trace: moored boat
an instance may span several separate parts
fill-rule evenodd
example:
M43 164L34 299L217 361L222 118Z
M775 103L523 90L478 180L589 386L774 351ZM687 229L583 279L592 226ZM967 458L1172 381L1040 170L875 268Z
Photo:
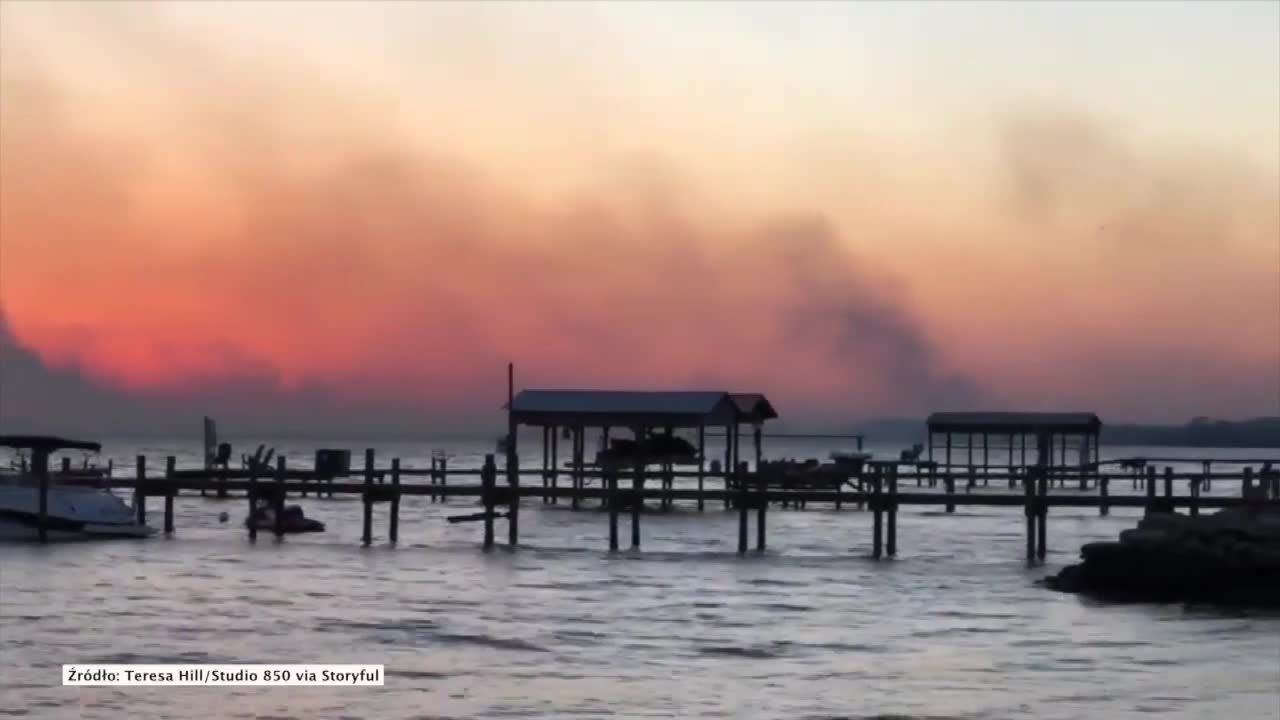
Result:
M0 436L0 447L7 447L29 452L31 465L27 471L0 474L0 541L40 539L41 513L40 500L42 476L47 484L44 517L45 537L49 540L65 540L148 536L154 531L144 524L138 523L133 510L109 490L70 482L75 476L49 475L48 462L49 455L59 450L101 451L98 443L43 436Z

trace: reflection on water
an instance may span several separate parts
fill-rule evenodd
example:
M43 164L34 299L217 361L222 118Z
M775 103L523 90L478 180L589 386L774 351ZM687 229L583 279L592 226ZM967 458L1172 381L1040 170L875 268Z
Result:
M1153 605L1103 605L1039 589L1033 581L1073 559L1081 542L1112 537L1135 520L1134 512L1052 511L1049 522L1049 558L1045 569L1023 567L1021 511L901 512L898 560L870 562L870 518L865 512L822 509L772 512L767 554L736 556L737 516L712 506L702 515L690 507L643 517L643 552L608 554L606 515L526 503L519 551L480 551L480 527L443 521L471 501L432 504L424 497L403 500L399 548L385 546L385 506L375 510L375 546L361 549L358 500L300 500L330 532L249 543L240 525L243 501L182 497L177 504L177 535L141 542L0 547L0 640L5 717L70 717L484 718L495 717L1061 718L1146 716L1272 718L1280 704L1280 615ZM68 662L145 663L369 662L387 665L385 688L62 688L58 666ZM378 454L426 466L430 447L387 445ZM198 462L198 447L148 442L148 451ZM487 447L461 446L455 465L470 466ZM117 464L138 450L116 443ZM300 463L321 442L297 447Z

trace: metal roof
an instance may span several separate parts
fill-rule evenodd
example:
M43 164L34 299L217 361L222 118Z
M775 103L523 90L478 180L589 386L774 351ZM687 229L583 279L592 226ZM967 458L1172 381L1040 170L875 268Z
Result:
M730 396L744 421L751 422L760 422L765 420L778 418L778 414L775 409L763 394L757 393L732 393Z
M984 432L1007 433L1062 432L1071 433L1098 432L1103 424L1095 413L1085 412L938 412L930 415L926 421L930 432Z
M626 391L604 390L521 390L513 399L509 409L515 422L530 425L570 425L579 424L595 426L610 425L623 426L640 424L651 426L695 427L701 425L722 425L734 422L738 409L729 393L722 391Z

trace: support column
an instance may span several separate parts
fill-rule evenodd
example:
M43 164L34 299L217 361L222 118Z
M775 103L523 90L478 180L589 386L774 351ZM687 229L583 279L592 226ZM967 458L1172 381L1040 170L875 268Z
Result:
M645 448L644 439L649 429L642 426L636 426L635 433L637 444L637 452L634 462L634 475L632 484L633 490L633 499L631 507L631 547L637 550L640 546L640 515L643 504L642 492L644 484L645 460Z
M372 504L372 488L374 471L375 453L374 448L367 448L365 452L364 487L362 496L363 506L362 544L366 546L371 545Z
M558 442L560 431L560 427L552 424L551 429L551 478L550 483L553 491L558 488L558 476L559 472L558 453ZM550 501L553 505L558 503L558 498L553 494Z
M886 551L889 557L895 557L897 548L896 535L896 523L898 504L897 498L898 488L898 469L896 464L890 468L888 483L887 512L887 524Z
M989 460L989 433L985 431L983 433L983 468L984 472L983 481L983 487L988 486L989 482L990 465Z
M699 493L697 505L699 511L704 511L704 499L702 495L704 488L705 448L705 426L701 424L698 428L698 454L697 485Z
M174 480L176 460L175 456L168 456L166 459L166 478L169 484L166 488L164 503L164 534L172 534L174 531L174 497L176 493L172 486Z

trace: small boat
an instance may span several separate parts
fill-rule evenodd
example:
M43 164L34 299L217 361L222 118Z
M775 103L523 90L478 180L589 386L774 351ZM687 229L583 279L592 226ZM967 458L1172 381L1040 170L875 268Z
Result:
M137 522L134 510L108 490L90 485L103 477L99 473L89 472L67 475L49 474L48 461L50 454L59 450L78 450L101 452L99 443L44 436L0 436L0 446L29 452L31 465L27 471L0 474L0 540L39 540L40 508L40 488L42 476L47 482L45 522L46 538L52 540L146 537L154 532L152 528Z
M280 517L281 532L285 534L295 534L315 532L324 532L326 527L324 523L314 519L306 518L301 507L297 505L283 507ZM272 532L276 530L275 514L273 508L264 503L259 505L245 521L245 526L259 531Z

